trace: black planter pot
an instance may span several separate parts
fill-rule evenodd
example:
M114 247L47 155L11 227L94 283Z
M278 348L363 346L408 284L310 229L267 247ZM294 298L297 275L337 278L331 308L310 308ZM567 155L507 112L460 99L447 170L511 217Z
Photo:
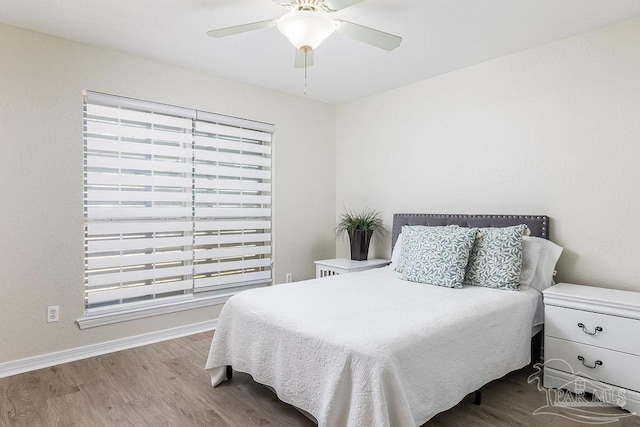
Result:
M351 259L358 261L367 260L368 256L369 247L372 235L372 231L358 230L354 230L349 232L351 255Z

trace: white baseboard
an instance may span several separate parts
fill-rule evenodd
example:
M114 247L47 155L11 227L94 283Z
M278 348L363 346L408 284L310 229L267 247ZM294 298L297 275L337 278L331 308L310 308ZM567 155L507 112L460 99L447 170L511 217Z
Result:
M213 330L217 327L217 319L184 326L130 337L51 353L45 354L4 363L0 363L0 378L6 377L52 366L132 348Z

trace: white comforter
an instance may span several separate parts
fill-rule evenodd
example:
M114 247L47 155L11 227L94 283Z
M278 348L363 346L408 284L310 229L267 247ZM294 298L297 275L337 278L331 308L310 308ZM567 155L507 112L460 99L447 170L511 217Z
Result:
M206 365L215 386L226 378L224 367L231 364L235 370L250 373L257 382L273 387L280 399L312 414L321 426L413 426L422 424L438 413L454 406L465 396L490 381L526 365L530 359L530 334L537 290L519 292L472 287L450 289L402 281L389 267L374 270L246 291L229 299L222 311Z

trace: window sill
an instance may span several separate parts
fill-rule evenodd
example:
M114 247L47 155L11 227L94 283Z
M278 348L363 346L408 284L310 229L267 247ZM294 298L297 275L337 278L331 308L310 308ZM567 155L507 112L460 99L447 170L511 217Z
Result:
M202 296L190 300L164 304L154 307L145 307L112 313L83 317L75 320L80 330L96 327L150 317L172 313L187 310L222 304L237 292L231 292L227 294L211 296Z

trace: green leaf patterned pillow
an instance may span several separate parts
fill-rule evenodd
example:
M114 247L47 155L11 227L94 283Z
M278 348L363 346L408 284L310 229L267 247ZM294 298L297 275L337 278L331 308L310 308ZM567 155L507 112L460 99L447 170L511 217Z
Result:
M480 228L479 232L472 250L464 282L469 285L511 290L519 290L519 281L522 263L522 236L528 228L525 224L516 226L500 228Z
M440 226L436 227L422 226L404 226L402 230L403 240L399 264L399 269L402 279L410 281L452 288L461 288L470 254L478 229L453 226Z

